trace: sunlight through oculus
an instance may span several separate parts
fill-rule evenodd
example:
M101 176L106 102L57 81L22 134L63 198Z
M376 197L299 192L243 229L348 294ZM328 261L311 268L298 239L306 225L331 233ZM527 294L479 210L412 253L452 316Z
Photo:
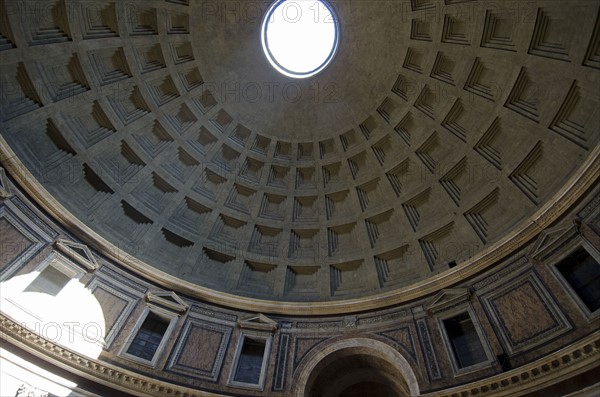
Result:
M332 60L338 47L339 33L336 17L332 9L326 2L311 0L277 0L269 9L262 24L261 38L263 49L271 65L281 73L289 77L298 78L305 78L313 76L323 70Z

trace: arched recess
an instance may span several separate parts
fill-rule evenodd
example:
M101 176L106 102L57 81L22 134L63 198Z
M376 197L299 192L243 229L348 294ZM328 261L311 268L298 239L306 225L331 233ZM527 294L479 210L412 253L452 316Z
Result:
M360 395L361 389L368 386L373 391L377 389L386 394L380 395L416 396L420 394L417 379L408 361L396 350L390 346L378 340L367 338L350 338L337 341L325 346L309 358L300 368L295 378L296 392L296 397L342 397Z

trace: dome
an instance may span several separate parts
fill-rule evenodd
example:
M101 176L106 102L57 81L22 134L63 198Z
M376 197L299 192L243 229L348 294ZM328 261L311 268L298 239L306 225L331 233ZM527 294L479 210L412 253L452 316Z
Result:
M323 301L383 294L447 273L451 267L481 262L482 253L500 251L550 201L589 158L598 141L598 117L593 117L595 69L590 55L572 72L576 35L562 36L562 26L577 18L595 18L587 7L574 7L572 16L540 15L557 23L539 34L558 43L559 51L531 41L521 30L509 32L510 18L496 26L491 10L481 22L489 32L480 39L458 5L449 5L444 21L436 23L422 9L407 10L401 2L374 3L345 1L333 4L342 33L337 54L329 67L310 79L292 79L277 73L260 50L261 10L226 1L214 8L202 2L163 2L159 7L133 2L122 10L115 6L85 8L88 24L71 33L65 24L59 37L42 38L45 20L21 33L28 38L27 56L5 52L3 77L11 88L5 94L3 135L10 147L44 189L86 230L88 237L105 250L122 253L138 269L155 268L162 279L236 295L284 301ZM46 54L45 42L63 41L56 53ZM532 29L546 29L531 21ZM239 15L227 12L240 6Z
M518 3L456 0L312 1L159 0L145 1L0 1L1 159L8 185L61 228L60 237L83 245L124 277L132 277L175 293L177 299L158 295L160 304L188 310L190 298L229 310L285 316L339 316L388 309L426 299L482 277L536 244L542 232L579 213L597 191L600 146L599 89L600 68L599 9L596 1ZM323 23L334 35L322 61L295 75L274 53L275 41L268 38L268 25L284 7L295 9L280 19L303 16ZM385 360L348 347L356 361L377 370ZM408 377L398 393L415 393L419 375L398 370ZM328 376L297 372L302 379L323 379ZM290 53L301 52L299 43L283 45ZM342 364L309 367L345 371ZM556 314L557 321L567 329L570 321ZM244 357L242 347L231 356ZM362 393L359 386L347 393Z

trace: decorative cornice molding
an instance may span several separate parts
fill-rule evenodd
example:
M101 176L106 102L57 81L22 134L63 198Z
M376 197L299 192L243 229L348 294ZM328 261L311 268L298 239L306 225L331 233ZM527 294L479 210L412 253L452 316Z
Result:
M46 339L4 315L0 313L0 337L5 340L55 365L94 381L138 396L163 396L216 397L225 395L199 391L162 381L120 368L115 365L88 358ZM541 389L591 369L600 365L600 331L597 331L554 353L519 368L478 381L452 388L420 395L424 397L485 396L508 395L515 396Z
M146 397L153 396L222 397L227 395L201 391L162 381L117 367L117 366L86 357L53 342L26 328L0 313L0 336L2 340L7 341L44 360L60 367L70 372L84 377L93 381L134 395Z
M280 302L244 297L218 291L185 281L161 271L126 253L102 237L78 219L63 206L39 183L18 158L4 139L0 135L0 163L35 202L89 245L105 256L143 277L168 289L209 302L238 309L266 313L289 315L328 315L357 312L383 308L422 298L454 285L487 269L503 258L507 257L539 235L541 231L548 227L577 202L587 191L595 186L600 178L600 145L596 146L578 170L552 198L527 220L516 227L508 234L473 257L453 268L404 288L361 298L318 302Z
M597 331L578 341L556 352L526 365L479 381L473 382L456 387L425 394L421 394L421 397L453 397L458 396L462 397L479 396L517 396L535 391L552 385L598 366L600 366L600 331Z

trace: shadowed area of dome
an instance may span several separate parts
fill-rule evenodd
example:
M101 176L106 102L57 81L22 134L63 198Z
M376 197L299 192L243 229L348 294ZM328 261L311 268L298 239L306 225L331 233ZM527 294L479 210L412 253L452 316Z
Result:
M302 1L298 10L287 7L287 19L319 10L319 20L327 19L326 8L341 25L324 23L322 28L335 37L322 40L324 57L335 55L335 60L310 79L291 79L274 68L261 50L261 26L272 11L264 38L276 60L287 68L287 58L278 58L281 47L300 52L299 43L277 42L287 36L276 29L288 2L279 2L248 9L239 1L153 1L84 5L80 23L54 2L53 19L20 26L1 24L3 36L18 49L2 47L1 80L6 89L2 97L2 137L39 184L70 213L88 229L90 242L100 236L112 244L101 247L126 259L139 272L157 272L158 278L244 297L301 303L350 299L385 294L447 276L457 265L467 267L490 250L505 256L503 249L525 243L528 236L509 242L544 209L593 156L598 147L600 124L593 111L598 107L598 36L597 7L592 1L575 8L553 1L545 2L525 28L514 29L514 14L478 3L466 16L457 1L439 3L443 18L427 18L428 1L396 2L339 1L334 3ZM301 74L322 66L321 60L298 67ZM3 2L10 15L18 13L15 2Z

